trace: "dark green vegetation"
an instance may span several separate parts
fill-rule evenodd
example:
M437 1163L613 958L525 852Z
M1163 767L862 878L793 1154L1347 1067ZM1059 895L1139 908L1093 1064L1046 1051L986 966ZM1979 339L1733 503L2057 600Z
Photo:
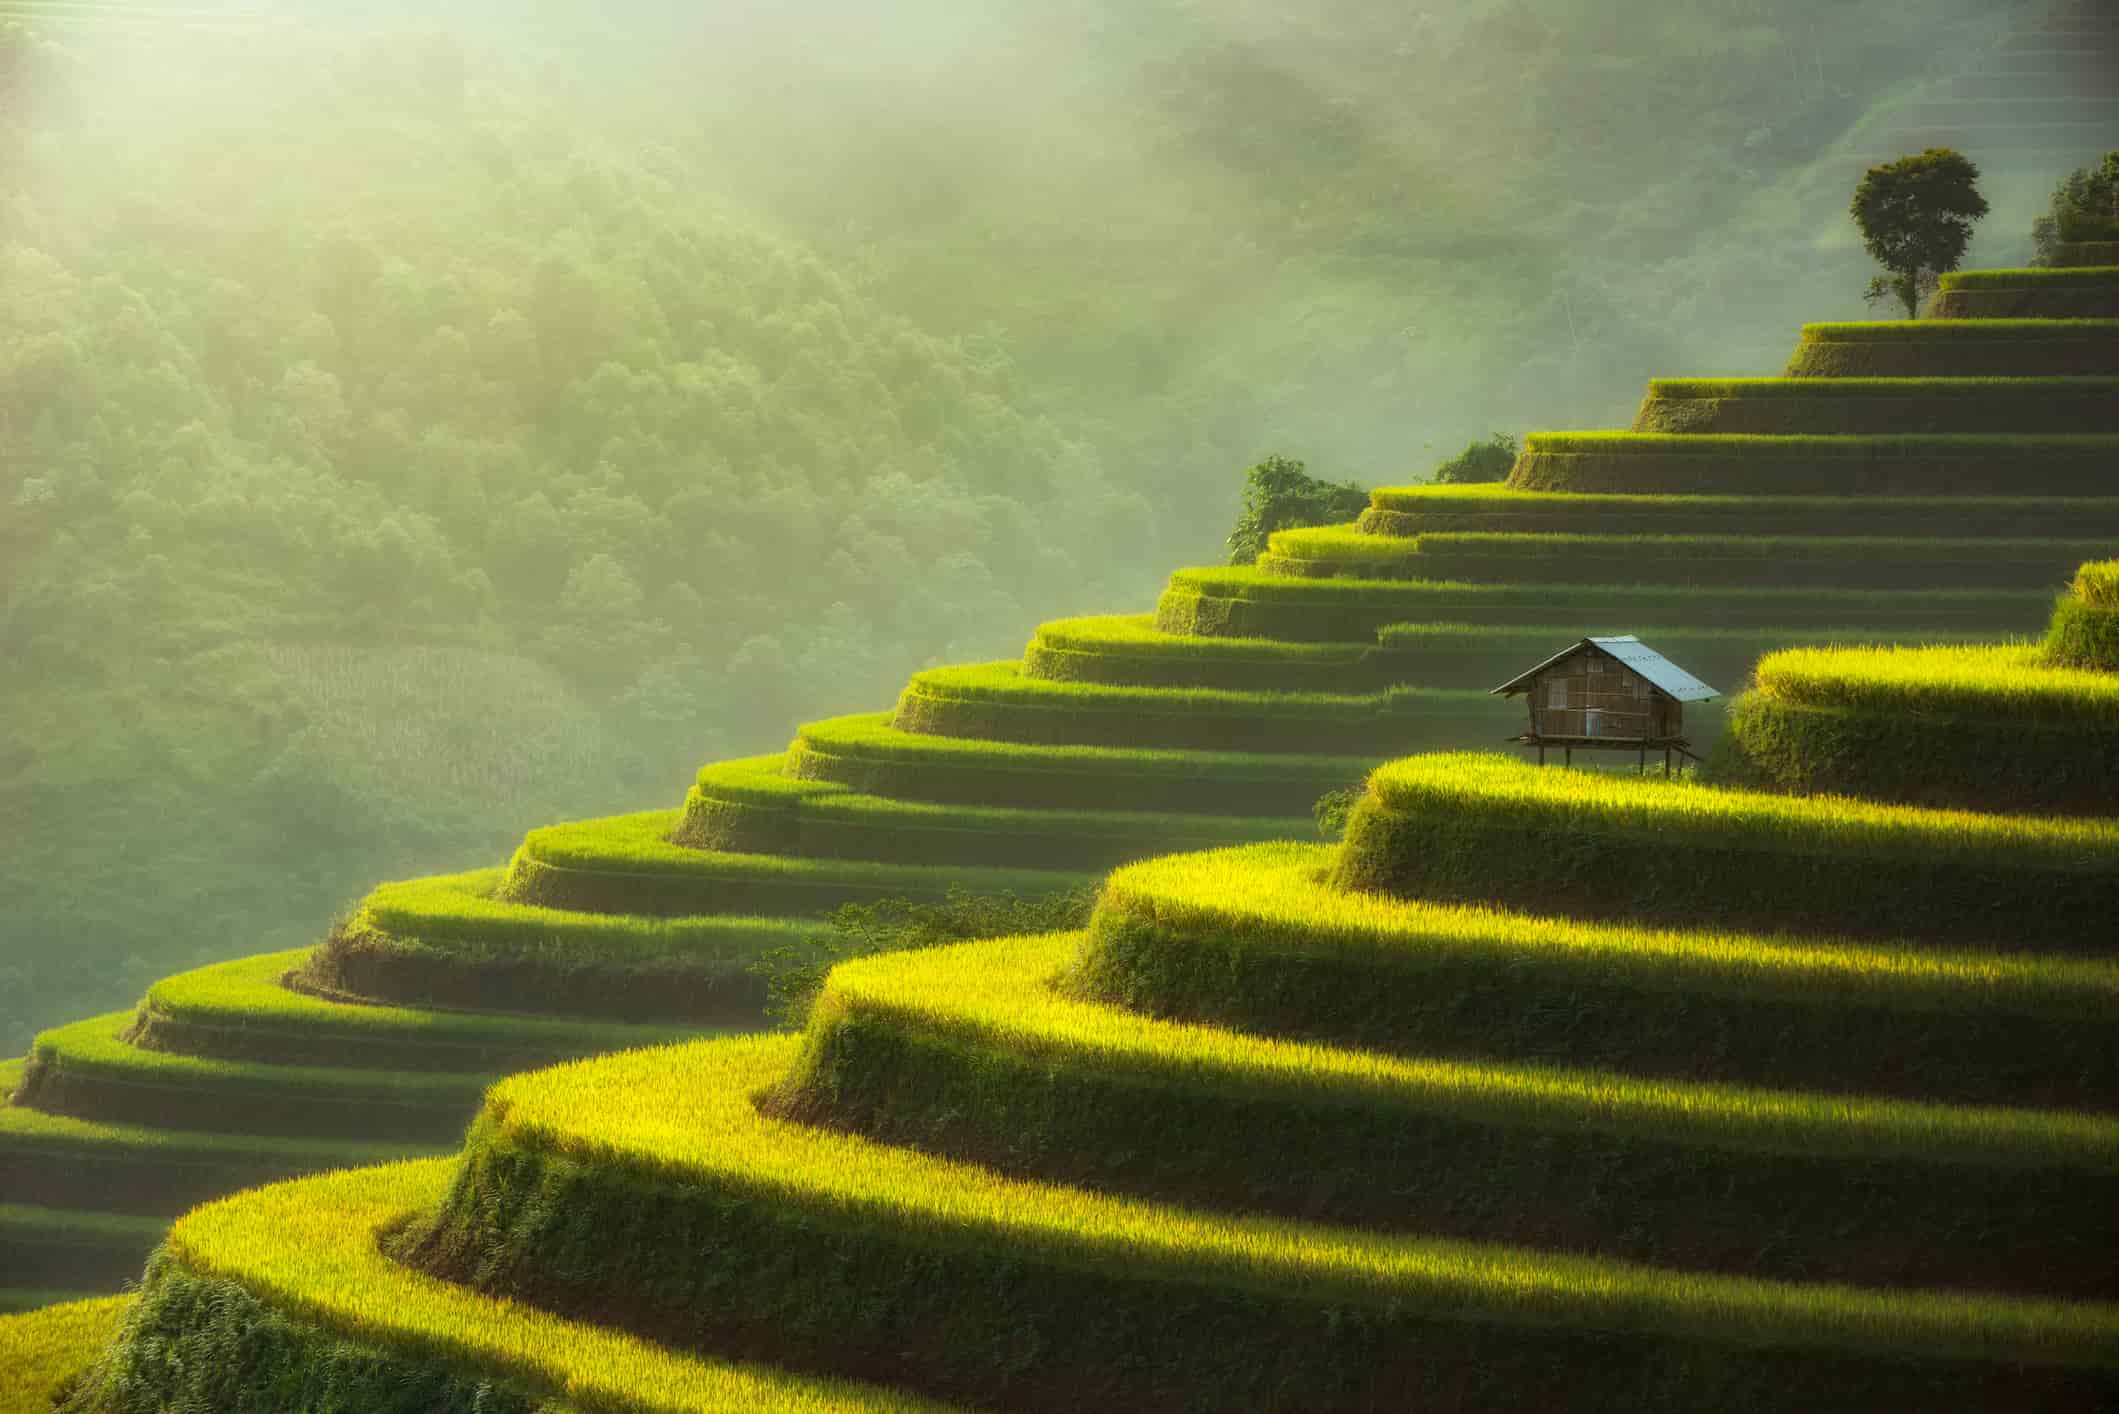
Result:
M1227 541L1230 564L1250 564L1260 558L1273 532L1290 527L1330 524L1356 516L1368 503L1367 491L1355 484L1324 482L1307 474L1303 463L1277 454L1247 469L1241 511Z
M2098 166L2074 170L2055 187L2047 213L2034 221L2033 242L2037 250L2036 266L2049 267L2081 262L2073 257L2081 246L2097 244L2119 247L2119 150L2107 152Z
M1889 274L1872 279L1864 297L1872 303L1895 299L1903 305L1907 319L1917 318L1922 300L1936 288L1940 275L1956 269L1970 243L1973 224L1991 209L1978 188L1979 168L1961 153L1948 148L1931 148L1870 169L1856 189L1850 209L1867 251Z
M1219 558L1242 467L1284 446L1329 481L1405 479L1492 427L1612 417L1640 368L1766 368L1754 335L1792 301L1834 315L1857 262L1778 235L1839 220L1847 179L1823 202L1785 195L1879 101L2012 22L1987 0L1742 0L1621 22L1594 0L1404 12L1360 3L1176 5L792 1L719 25L682 6L541 4L530 24L490 7L10 0L0 7L0 230L0 657L0 819L35 822L0 849L0 1046L19 1049L44 1020L123 1006L158 975L246 949L293 948L374 881L491 860L535 822L662 801L702 758L779 747L792 719L882 703L917 665L1006 652L1038 615L1135 603L1153 566Z

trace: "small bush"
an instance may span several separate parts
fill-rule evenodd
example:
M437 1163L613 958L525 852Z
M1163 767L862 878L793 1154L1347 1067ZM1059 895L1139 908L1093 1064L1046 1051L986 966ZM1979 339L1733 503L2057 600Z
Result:
M2063 245L2119 242L2119 150L2108 152L2096 168L2077 169L2059 183L2051 197L2047 214L2034 221L2032 237L2036 253L2032 264L2042 267L2056 266Z
M1496 432L1483 441L1473 441L1459 454L1436 467L1431 478L1434 483L1451 484L1494 482L1506 479L1520 450L1516 438L1510 433Z
M1332 483L1308 476L1303 462L1274 454L1247 470L1242 513L1227 540L1231 564L1248 565L1265 551L1271 533L1284 528L1329 524L1353 519L1369 504L1367 490L1352 483Z

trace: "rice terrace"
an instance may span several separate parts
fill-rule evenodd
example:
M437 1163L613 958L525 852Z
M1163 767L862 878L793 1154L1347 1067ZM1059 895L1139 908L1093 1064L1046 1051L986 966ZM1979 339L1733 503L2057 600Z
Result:
M0 881L0 1028L39 1006L0 1076L0 1414L572 1414L576 1411L1520 1411L2119 1411L2119 10L2092 0L1714 0L1661 15L1596 0L1440 0L1434 9L799 0L790 7L325 7L294 0L0 0Z

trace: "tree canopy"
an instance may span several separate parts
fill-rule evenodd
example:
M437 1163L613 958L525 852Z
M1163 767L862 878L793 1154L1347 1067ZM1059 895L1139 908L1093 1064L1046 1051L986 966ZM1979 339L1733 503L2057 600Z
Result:
M1908 319L1918 318L1920 301L1937 287L1940 274L1956 269L1970 241L1974 222L1988 213L1989 205L1978 189L1979 170L1973 162L1952 148L1933 148L1868 170L1856 191L1850 208L1869 254L1890 273L1872 281L1866 296L1872 301L1894 298L1902 302Z

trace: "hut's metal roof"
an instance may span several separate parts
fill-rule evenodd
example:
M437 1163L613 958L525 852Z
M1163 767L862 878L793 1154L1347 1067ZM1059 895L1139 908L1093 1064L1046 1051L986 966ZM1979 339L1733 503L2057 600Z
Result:
M1492 691L1492 695L1511 695L1528 689L1530 681L1551 667L1588 646L1625 665L1675 700L1682 702L1704 701L1720 696L1719 692L1688 673L1631 635L1584 638Z

